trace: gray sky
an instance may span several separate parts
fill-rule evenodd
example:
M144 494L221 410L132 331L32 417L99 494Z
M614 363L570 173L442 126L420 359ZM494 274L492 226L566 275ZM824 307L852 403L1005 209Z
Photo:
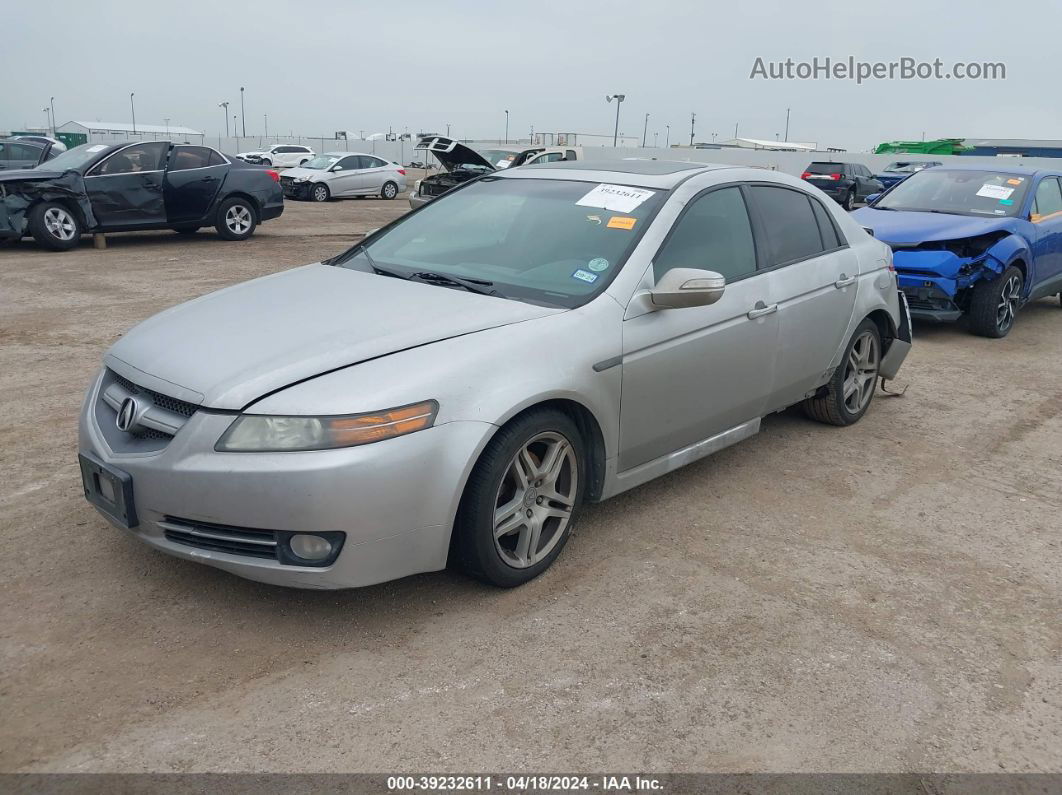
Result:
M1059 49L1062 4L1021 0L1004 5L986 0L938 4L923 0L854 3L819 0L732 0L728 2L595 0L507 3L472 0L384 2L259 0L251 3L49 1L7 5L0 62L8 76L0 100L0 129L43 124L49 97L54 95L58 123L73 119L129 121L129 91L135 91L137 122L183 124L216 135L222 124L222 99L239 114L239 86L246 86L247 134L260 134L268 112L270 132L318 136L336 131L444 131L450 122L454 136L495 139L504 133L504 108L511 111L510 136L527 136L531 124L536 131L612 133L615 106L605 103L605 94L625 92L620 131L640 137L645 113L650 113L648 141L671 124L671 141L689 140L690 111L697 112L697 141L732 137L736 121L743 136L771 139L784 132L786 106L792 108L790 139L863 150L883 140L946 137L1062 138L1062 112L1049 67ZM887 62L905 55L924 60L1006 62L1005 81L880 81L861 84L832 80L768 81L748 79L755 59L848 58Z

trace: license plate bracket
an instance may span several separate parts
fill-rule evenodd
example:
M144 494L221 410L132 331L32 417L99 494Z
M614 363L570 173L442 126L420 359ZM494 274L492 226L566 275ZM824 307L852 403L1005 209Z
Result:
M132 475L108 465L90 453L78 455L85 497L91 503L123 527L130 529L137 526L138 522L133 497Z

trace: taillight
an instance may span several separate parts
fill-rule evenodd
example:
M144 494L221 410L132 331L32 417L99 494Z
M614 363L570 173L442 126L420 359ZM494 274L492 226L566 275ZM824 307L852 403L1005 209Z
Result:
M398 169L397 172L401 175L405 176L406 175L406 171L403 169Z
M266 173L272 178L274 182L280 182L280 176L278 171L272 169L268 169Z
M842 174L838 173L833 173L828 176L832 180L838 181L842 179Z
M807 179L811 176L812 176L811 172L807 171L805 171L801 176L802 179Z

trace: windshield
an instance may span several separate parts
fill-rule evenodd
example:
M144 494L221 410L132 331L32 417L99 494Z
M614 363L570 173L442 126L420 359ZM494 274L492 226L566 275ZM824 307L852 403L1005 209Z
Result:
M434 201L397 222L366 245L359 245L334 260L332 264L364 271L385 270L407 278L426 273L474 281L477 287L503 297L552 306L577 307L601 293L619 270L662 201L664 192L573 181L484 177ZM605 199L600 197L625 192L627 199ZM622 212L603 209L605 203L626 208Z
M507 168L515 160L519 153L506 150L477 150L479 154L492 164L496 169Z
M964 215L1014 216L1018 213L1028 189L1029 179L1025 176L989 171L953 170L937 167L917 172L900 183L871 206L880 209L919 211L931 211Z
M78 169L95 160L103 151L109 149L108 145L87 143L69 150L46 162L37 166L37 168L48 171L64 171L72 169Z
M319 155L302 164L301 168L319 170L323 170L329 168L333 165L340 159L338 156L324 155Z

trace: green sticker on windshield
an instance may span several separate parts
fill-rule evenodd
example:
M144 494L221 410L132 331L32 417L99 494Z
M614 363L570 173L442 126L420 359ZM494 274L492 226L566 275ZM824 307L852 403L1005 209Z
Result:
M588 269L594 272L601 272L605 270L609 267L608 259L600 258L601 257L592 259L588 263Z
M1014 201L1010 199L1001 199L999 203L1002 205L1006 205L1009 206L1014 204Z

